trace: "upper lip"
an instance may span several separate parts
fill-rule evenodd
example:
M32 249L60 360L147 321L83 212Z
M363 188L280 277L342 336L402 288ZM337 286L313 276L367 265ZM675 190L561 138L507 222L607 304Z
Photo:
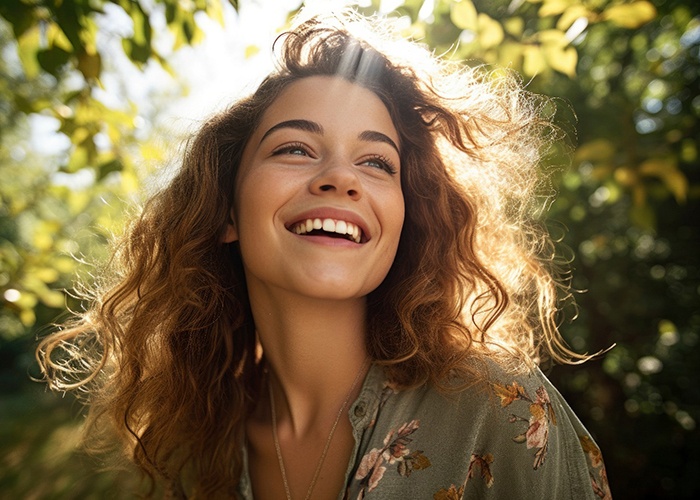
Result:
M368 225L364 219L358 213L344 209L329 207L319 207L313 209L307 210L292 217L285 223L285 227L289 230L296 224L307 219L329 219L340 220L353 223L361 229L363 235L362 240L363 244L371 239L371 234L369 230Z

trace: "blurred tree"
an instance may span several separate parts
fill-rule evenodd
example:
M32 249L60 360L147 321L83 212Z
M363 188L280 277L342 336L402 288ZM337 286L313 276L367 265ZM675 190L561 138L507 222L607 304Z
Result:
M561 117L577 115L578 148L572 160L556 149L550 161L558 165L572 164L556 177L559 195L547 218L574 255L574 287L586 292L578 295L579 319L562 327L573 348L595 350L617 344L599 363L553 370L552 376L595 435L604 451L616 498L691 498L699 492L693 473L700 465L698 364L700 271L697 256L700 240L697 218L700 196L698 150L700 106L700 4L692 0L404 0L390 15L404 17L407 35L420 39L445 57L510 68L521 73L531 91L559 97ZM0 359L6 367L20 359L31 333L61 312L66 299L60 289L70 289L72 276L81 266L72 253L98 254L122 217L122 200L130 198L139 186L144 156L158 160L159 150L148 143L149 132L136 128L144 113L129 103L116 110L96 99L107 60L100 45L102 11L115 10L130 22L121 42L122 50L138 68L156 63L170 71L166 55L154 49L154 19L164 19L169 31L167 51L201 38L194 16L197 12L221 19L221 1L139 0L30 0L1 3L0 60L0 293ZM65 153L46 159L27 140L30 116L50 117L65 140ZM359 9L371 14L381 8L379 0Z
M691 473L700 466L700 441L696 427L700 412L700 392L693 381L698 379L698 356L700 273L697 256L700 240L697 218L700 195L698 152L700 104L700 4L691 0L620 1L616 0L476 0L446 1L405 1L396 12L411 19L408 32L447 56L474 64L494 64L520 71L532 91L562 98L564 112L571 108L577 116L579 145L571 166L558 178L559 196L548 216L553 228L564 226L563 243L574 251L574 287L587 292L579 295L579 319L563 326L564 334L576 349L599 349L618 343L602 362L603 370L580 367L556 369L552 375L598 438L607 458L612 488L618 497L688 498L700 491ZM552 159L555 163L566 164L566 159Z
M0 43L3 55L0 65L0 171L3 181L0 191L0 350L9 341L26 335L34 325L43 325L66 306L66 298L60 290L69 289L79 262L71 256L79 251L93 257L123 218L123 201L135 193L144 174L144 166L157 160L162 153L148 141L149 131L139 130L146 123L142 110L126 99L112 107L99 98L104 67L111 63L105 53L105 24L117 20L125 26L120 45L125 55L138 69L154 63L173 73L166 60L156 48L156 41L169 52L202 39L202 33L195 21L195 15L207 15L223 23L223 2L200 0L185 2L174 0L133 1L129 0L18 0L0 3ZM63 145L60 152L47 157L30 144L30 123L51 123ZM160 20L168 29L168 35L154 33L154 22ZM45 311L45 316L37 323L37 311ZM237 10L238 1L231 0L230 4ZM106 30L112 38L117 33Z

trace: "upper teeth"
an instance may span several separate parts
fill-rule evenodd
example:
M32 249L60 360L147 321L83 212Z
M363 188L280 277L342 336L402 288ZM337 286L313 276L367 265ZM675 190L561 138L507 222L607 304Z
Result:
M297 234L305 234L314 230L322 230L326 232L330 232L350 236L355 243L360 243L362 235L361 229L353 223L341 220L336 220L328 218L324 219L317 218L313 219L308 219L298 222L290 229Z

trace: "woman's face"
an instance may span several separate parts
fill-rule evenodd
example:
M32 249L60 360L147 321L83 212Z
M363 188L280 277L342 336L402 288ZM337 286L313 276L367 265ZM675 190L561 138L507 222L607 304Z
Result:
M313 76L291 83L264 113L260 124L244 149L234 195L233 224L228 229L226 241L239 240L249 290L260 289L283 291L315 298L352 299L364 297L378 286L386 276L395 256L404 219L404 203L400 180L399 137L386 108L378 97L370 90L337 77Z

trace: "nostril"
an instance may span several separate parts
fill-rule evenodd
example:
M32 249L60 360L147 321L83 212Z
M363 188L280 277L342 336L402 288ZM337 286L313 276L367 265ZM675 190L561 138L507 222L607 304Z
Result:
M328 184L320 186L320 190L323 191L328 191L333 190L333 186Z

